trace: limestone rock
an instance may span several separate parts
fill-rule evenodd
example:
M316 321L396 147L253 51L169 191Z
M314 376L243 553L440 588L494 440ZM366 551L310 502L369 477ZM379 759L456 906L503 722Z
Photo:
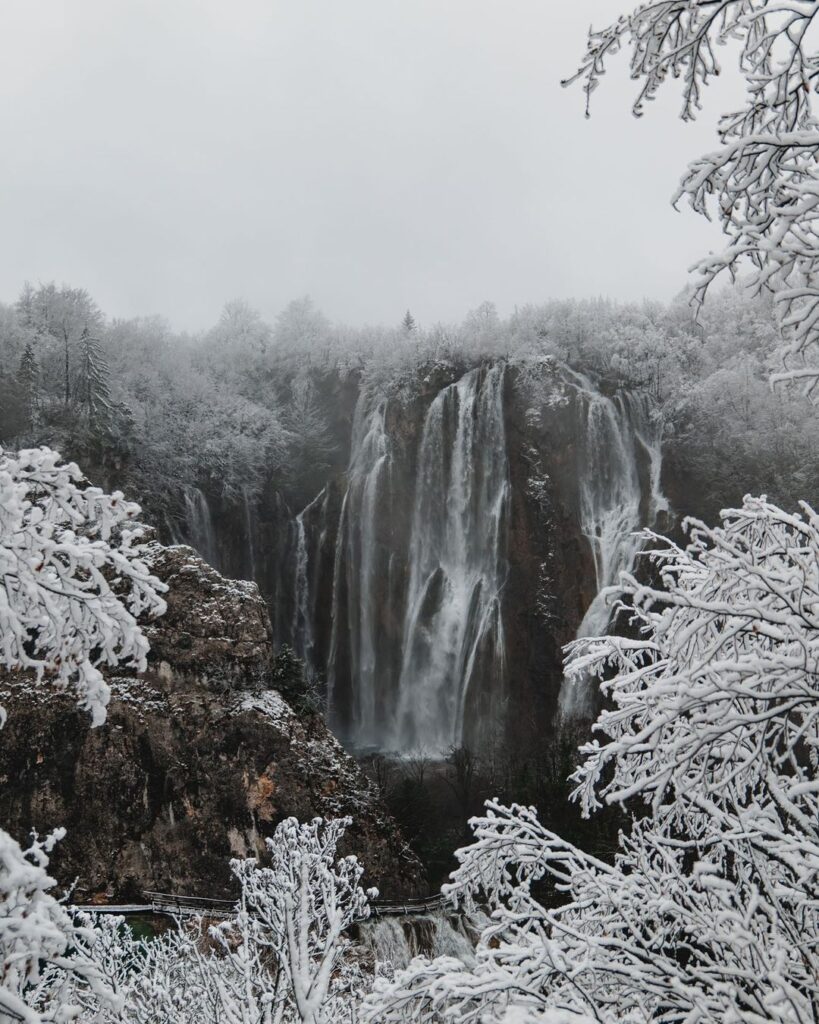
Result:
M76 882L76 900L136 900L144 889L219 897L233 894L229 857L261 854L264 841L283 817L353 816L344 852L356 852L367 868L367 880L389 895L411 895L424 891L422 870L354 760L341 748L318 714L295 712L276 691L267 687L273 656L268 612L255 584L224 579L188 548L153 546L153 571L169 585L167 615L147 627L152 649L149 671L139 675L120 672L110 679L113 695L106 724L96 730L68 695L50 693L25 676L0 678L0 701L9 712L0 747L0 824L21 840L33 828L41 833L65 825L68 837L56 847L50 869L63 886Z

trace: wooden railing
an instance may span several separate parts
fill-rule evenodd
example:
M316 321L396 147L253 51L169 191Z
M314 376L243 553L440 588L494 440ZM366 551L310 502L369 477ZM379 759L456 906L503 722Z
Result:
M182 896L152 891L144 891L143 895L149 904L153 913L170 914L177 916L195 916L199 915L212 917L229 916L234 910L236 905L235 901L193 896Z
M399 902L395 901L378 900L370 901L370 911L372 917L387 916L403 916L418 915L438 910L445 904L444 897L439 893L430 897L411 899Z
M87 906L80 908L98 913L112 913L126 916L136 914L161 914L179 917L194 916L225 918L232 914L236 906L235 901L207 897L183 896L148 890L143 892L144 904L105 905ZM433 896L400 901L376 900L370 902L370 917L422 915L439 909L446 903L439 892Z

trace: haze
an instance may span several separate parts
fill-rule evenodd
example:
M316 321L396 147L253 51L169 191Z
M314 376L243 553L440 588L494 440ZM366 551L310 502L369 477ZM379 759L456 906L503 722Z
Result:
M308 293L333 320L396 323L408 307L421 323L458 318L487 298L506 314L516 305L561 296L604 295L619 299L668 298L685 286L687 265L718 242L715 232L691 212L674 213L668 200L688 159L716 145L713 128L727 85L693 127L675 119L680 97L674 84L640 122L629 115L634 89L621 59L585 121L582 91L561 89L559 80L577 67L589 22L600 26L624 10L627 0L494 0L304 0L206 0L5 0L0 13L0 130L5 155L0 168L0 299L12 300L25 279L82 284L111 316L164 313L176 328L196 330L214 322L225 300L242 296L270 317L293 298Z

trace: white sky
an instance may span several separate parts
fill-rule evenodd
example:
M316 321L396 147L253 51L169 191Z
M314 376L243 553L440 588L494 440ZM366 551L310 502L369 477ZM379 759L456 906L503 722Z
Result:
M408 306L422 323L456 319L487 298L506 314L517 304L567 296L604 295L619 299L669 298L684 286L688 264L720 241L715 231L691 212L675 213L667 202L688 159L715 146L714 125L729 86L722 83L698 125L676 121L680 98L676 82L640 122L632 118L624 55L596 95L591 121L583 119L583 92L558 84L578 64L589 23L601 26L637 0L181 0L2 0L0 10L0 299L12 300L25 279L84 285L111 316L163 313L176 328L198 329L214 322L225 300L242 296L270 317L292 299L309 293L330 318L351 322L397 322Z

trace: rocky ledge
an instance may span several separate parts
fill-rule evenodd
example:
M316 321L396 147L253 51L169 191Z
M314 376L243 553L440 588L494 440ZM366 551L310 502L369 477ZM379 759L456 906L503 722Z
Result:
M271 684L278 676L267 609L255 584L224 579L189 548L152 546L153 572L169 585L167 614L146 628L152 646L148 672L111 676L112 698L105 726L95 729L67 695L50 693L22 677L0 679L0 702L9 712L0 743L0 824L19 839L64 825L68 835L55 849L50 869L62 885L76 884L77 901L132 901L145 889L217 897L232 896L229 858L262 853L265 838L284 817L352 816L344 852L356 852L367 868L367 881L389 896L410 896L424 891L423 872L368 780L328 730L320 714L300 705L298 713Z

